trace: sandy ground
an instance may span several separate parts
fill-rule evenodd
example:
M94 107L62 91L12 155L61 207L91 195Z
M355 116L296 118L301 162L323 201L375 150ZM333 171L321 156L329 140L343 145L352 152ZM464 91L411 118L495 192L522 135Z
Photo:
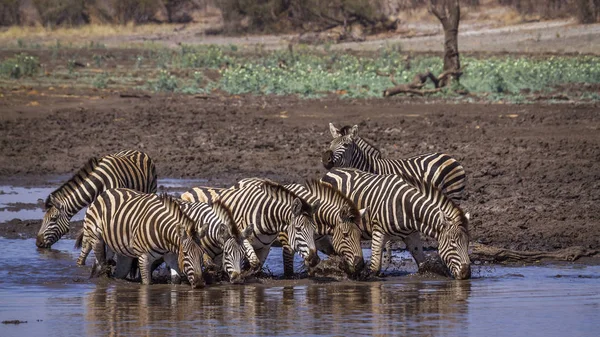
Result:
M116 94L100 96L95 92L51 91L13 91L6 89L0 102L0 179L3 184L34 185L47 181L46 177L73 173L91 157L131 148L146 151L156 160L160 177L208 179L208 185L225 186L245 177L258 176L289 182L320 176L326 172L320 162L321 153L327 148L331 137L328 131L329 121L337 125L358 124L360 134L380 147L386 158L401 158L427 152L446 152L456 157L465 167L468 178L466 198L461 204L472 216L471 226L472 240L507 248L551 250L577 245L597 249L600 245L600 124L598 105L573 103L509 105L503 104L461 104L404 98L364 100L340 100L332 98L304 100L293 97L213 96L207 99L176 95L154 95L150 98L121 98ZM0 225L0 236L14 230L32 237L39 226L38 221L15 221ZM33 100L39 102L39 106L27 106Z

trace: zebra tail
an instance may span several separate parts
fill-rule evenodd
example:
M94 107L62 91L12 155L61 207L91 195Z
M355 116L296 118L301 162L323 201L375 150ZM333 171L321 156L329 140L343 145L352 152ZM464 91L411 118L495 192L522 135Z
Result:
M75 242L75 247L76 249L80 249L82 246L83 239L84 235L84 232L83 228L82 228L77 235Z

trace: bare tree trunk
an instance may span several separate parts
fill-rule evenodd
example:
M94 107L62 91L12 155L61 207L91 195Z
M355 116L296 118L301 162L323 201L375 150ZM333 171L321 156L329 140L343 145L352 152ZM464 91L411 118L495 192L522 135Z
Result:
M460 64L458 48L458 30L460 18L460 11L459 0L429 0L429 11L439 19L444 30L445 41L444 42L444 62L443 71L457 71L461 69ZM452 78L458 80L458 77L448 76L440 83L440 87L445 87Z

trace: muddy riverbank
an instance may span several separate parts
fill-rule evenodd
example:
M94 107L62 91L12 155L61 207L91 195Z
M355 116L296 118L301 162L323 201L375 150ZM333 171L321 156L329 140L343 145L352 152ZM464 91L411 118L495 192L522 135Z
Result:
M0 181L2 186L57 187L91 157L130 148L146 151L155 159L160 177L204 179L206 185L227 186L244 177L261 176L287 183L320 176L326 172L320 162L320 153L326 149L331 138L328 129L328 122L338 125L359 124L359 134L379 146L386 158L400 158L427 152L447 152L464 164L468 176L467 193L460 205L472 214L471 233L473 241L519 250L553 250L577 245L597 249L600 245L600 126L597 105L572 103L511 105L503 104L457 104L416 99L366 100L346 100L330 99L304 100L293 97L215 96L206 99L175 95L154 95L149 98L122 98L116 93L98 98L93 92L54 92L41 89L35 92L3 91L4 97L0 106L0 142L2 149L0 160ZM11 232L32 238L38 224L33 219L23 222L14 220L0 224L0 236L11 236ZM31 207L31 205L9 205L9 207ZM34 100L40 104L33 106L26 104Z

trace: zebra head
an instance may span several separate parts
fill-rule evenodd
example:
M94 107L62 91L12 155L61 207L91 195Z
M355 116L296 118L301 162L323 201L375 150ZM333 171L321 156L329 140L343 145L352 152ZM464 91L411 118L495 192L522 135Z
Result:
M355 149L355 140L358 135L358 125L351 126L346 126L339 130L331 123L329 125L333 139L330 144L330 149L324 152L322 156L322 162L325 168L328 170L334 167L351 167L351 161L354 155Z
M334 215L333 223L328 223L329 227L329 234L332 238L332 243L335 253L341 256L345 259L347 270L351 275L360 272L364 267L364 261L361 243L361 239L362 233L361 228L366 209L359 210L356 206L354 202L329 184L316 180L312 180L305 183L309 192L318 199L322 201L319 212L332 212Z
M441 233L438 239L439 246L438 248L440 256L450 271L453 277L460 280L465 279L469 279L471 276L471 272L470 259L468 254L469 240L468 222L469 216L461 212L460 215L455 219L450 221L450 226L448 226L446 230Z
M182 223L179 226L179 234L180 242L178 258L178 262L179 270L182 271L187 276L188 280L193 288L203 287L204 283L203 272L202 273L204 251L201 247L200 241L207 231L205 225L200 232L197 232L196 225L192 220L182 213L181 215L183 219Z
M312 219L312 217L319 205L319 201L317 201L311 205L310 205L305 201L298 197L296 197L293 202L292 207L292 217L287 227L287 232L291 248L300 254L305 261L305 264L310 268L314 267L321 261L317 253L314 239L315 233L315 225Z
M40 248L49 248L61 238L65 234L69 231L70 217L67 213L64 205L57 197L52 194L50 194L45 203L46 212L42 221L42 224L36 238L36 246Z
M231 210L218 200L211 205L214 212L221 221L218 232L218 243L222 246L223 254L223 268L228 275L231 283L243 283L242 267L246 257L246 253L243 242L248 239L253 232L253 227L249 226L242 232L240 232L234 220Z
M261 186L262 191L278 202L290 208L291 212L290 218L286 223L285 228L281 228L281 232L286 232L292 249L300 254L305 261L306 266L313 267L319 263L320 259L317 254L314 237L315 233L315 225L312 219L313 215L319 206L318 200L311 205L291 191L279 184L266 179Z

